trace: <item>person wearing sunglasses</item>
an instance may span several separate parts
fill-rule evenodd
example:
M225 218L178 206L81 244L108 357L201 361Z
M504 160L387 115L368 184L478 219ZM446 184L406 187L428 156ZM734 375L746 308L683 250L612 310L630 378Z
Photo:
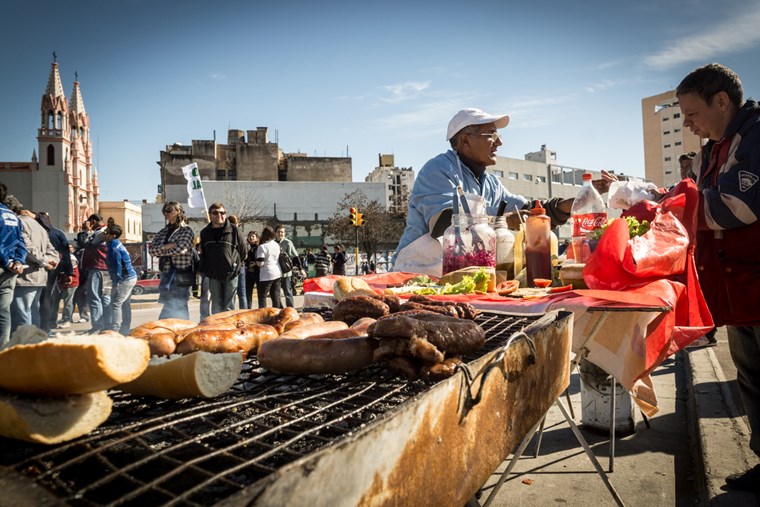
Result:
M479 109L469 108L460 110L449 122L446 137L452 149L435 157L424 164L415 180L409 201L406 227L392 260L395 270L411 270L410 266L427 266L432 269L438 268L439 273L431 272L427 274L440 276L440 260L430 259L430 252L441 250L437 240L451 223L454 205L453 200L459 186L473 198L482 200L488 215L496 215L499 205L504 201L506 210L521 210L507 213L507 225L514 230L519 228L520 214L527 214L531 202L528 198L514 194L507 190L496 175L486 172L486 167L497 164L497 149L504 143L498 131L509 124L509 115L492 115ZM569 220L573 199L554 198L542 203L555 228ZM617 180L615 176L602 171L602 179L593 182L599 192L606 192L611 181ZM400 254L407 249L402 256L403 260L396 265Z
M238 276L242 268L248 249L246 240L239 228L229 221L226 207L221 202L210 204L209 210L210 224L200 231L200 271L205 274L208 281L211 298L211 314L234 309L234 303L238 282Z
M157 233L149 249L150 254L155 257L159 257L159 269L161 273L161 281L159 287L159 302L164 303L159 318L163 319L168 318L189 319L188 301L189 297L189 287L177 282L177 270L188 270L193 265L194 255L194 233L187 223L182 205L175 201L169 201L164 204L162 211L167 225Z

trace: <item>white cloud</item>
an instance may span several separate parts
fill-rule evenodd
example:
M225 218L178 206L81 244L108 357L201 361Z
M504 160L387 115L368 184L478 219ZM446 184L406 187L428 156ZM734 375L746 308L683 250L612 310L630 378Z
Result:
M584 88L587 92L592 93L599 91L603 91L621 84L626 82L623 80L611 80L607 79L600 82L587 85Z
M698 61L711 60L719 56L747 49L755 46L760 43L760 5L748 5L744 11L735 17L701 31L696 35L687 36L672 42L668 48L659 52L646 56L643 61L648 66L659 69L667 69L682 64Z
M215 73L208 76L212 79L217 80L223 80L227 79L227 75L222 73Z
M379 99L384 102L396 104L416 97L422 92L430 87L430 81L426 81L424 82L408 82L391 85L387 85L383 87L386 91L390 92L390 97Z

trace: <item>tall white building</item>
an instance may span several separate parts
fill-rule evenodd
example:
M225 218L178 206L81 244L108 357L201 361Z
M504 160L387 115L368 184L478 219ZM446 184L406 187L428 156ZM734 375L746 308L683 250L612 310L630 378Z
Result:
M379 165L365 178L365 182L380 183L387 184L388 192L388 196L387 209L392 212L403 213L407 211L410 195L414 181L414 173L412 168L400 168L395 166L394 154L379 154Z

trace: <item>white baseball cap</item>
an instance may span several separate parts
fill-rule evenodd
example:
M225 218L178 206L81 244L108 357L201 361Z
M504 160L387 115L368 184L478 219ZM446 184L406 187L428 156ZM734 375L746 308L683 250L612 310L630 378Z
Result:
M473 125L480 125L490 123L495 123L497 129L503 128L507 126L509 122L509 116L505 115L501 116L497 116L491 115L479 109L473 108L468 108L459 111L450 121L448 127L446 140L448 141L456 134L465 127Z

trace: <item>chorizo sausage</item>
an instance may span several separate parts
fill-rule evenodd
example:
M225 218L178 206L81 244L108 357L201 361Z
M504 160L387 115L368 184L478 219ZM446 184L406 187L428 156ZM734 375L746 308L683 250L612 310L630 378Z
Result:
M297 327L283 333L278 337L286 339L304 339L312 336L321 335L346 329L349 327L345 322L339 321L328 321L320 323L306 325Z
M279 338L263 343L258 352L259 362L263 367L276 372L291 374L339 374L363 368L373 363L373 354L378 341L368 337L357 337L340 339L313 339L307 340Z

